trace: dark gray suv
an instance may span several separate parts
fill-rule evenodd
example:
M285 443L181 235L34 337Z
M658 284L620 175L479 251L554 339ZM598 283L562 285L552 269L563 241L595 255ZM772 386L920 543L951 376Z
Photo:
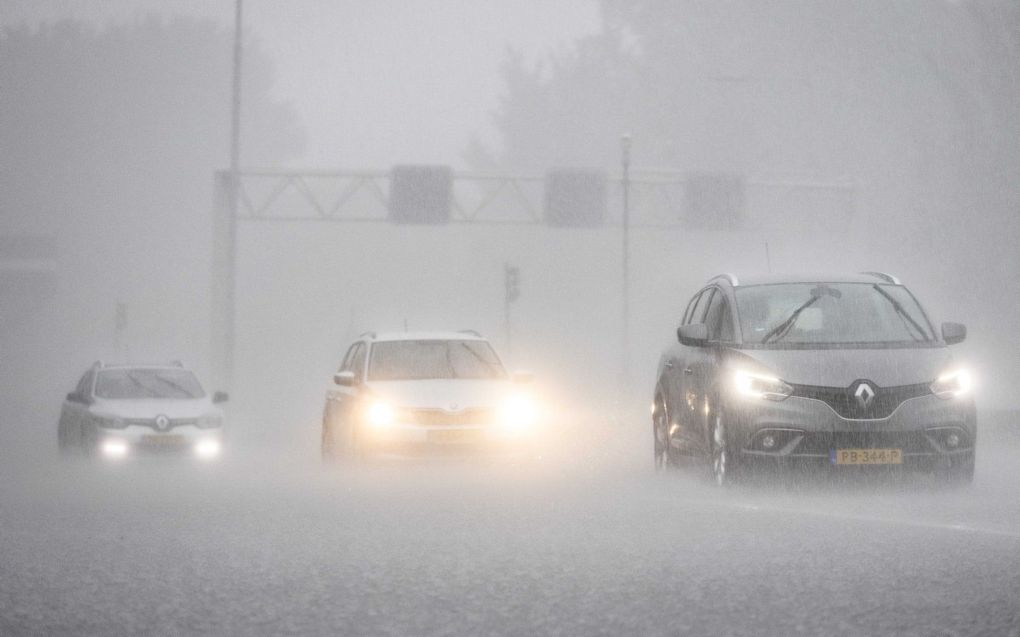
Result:
M965 339L964 325L943 322L938 333L914 296L894 277L878 272L851 276L757 277L717 276L690 300L677 333L678 341L660 356L652 410L655 460L658 468L679 464L685 457L703 461L721 486L759 467L820 466L836 472L869 471L880 465L926 470L951 482L966 483L972 479L975 459L976 419L969 372L954 362L947 347Z

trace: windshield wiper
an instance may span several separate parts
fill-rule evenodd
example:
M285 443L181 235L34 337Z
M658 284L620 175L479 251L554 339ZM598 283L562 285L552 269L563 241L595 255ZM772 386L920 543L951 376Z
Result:
M880 286L876 284L872 286L877 291L891 304L905 326L913 327L921 337L920 338L908 329L912 338L916 341L929 341L928 334L916 320L906 311L900 303Z
M812 294L811 298L795 309L784 321L777 325L762 338L761 344L766 344L773 336L777 336L777 340L784 337L790 331L802 312L816 302L822 295Z

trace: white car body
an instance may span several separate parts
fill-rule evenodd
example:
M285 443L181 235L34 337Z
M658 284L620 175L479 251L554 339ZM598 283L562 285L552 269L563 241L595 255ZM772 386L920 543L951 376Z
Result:
M366 335L352 345L326 396L322 440L324 457L384 452L449 451L484 449L492 451L518 451L533 439L537 416L537 408L531 395L507 373L486 340L473 332L413 332ZM473 342L490 350L499 372L493 378L430 378L399 380L374 380L369 371L375 346L383 343L408 342ZM352 364L351 358L359 347L363 347L361 368Z
M178 374L191 374L187 370L173 366L105 366L98 364L83 375L75 391L70 393L63 404L58 429L58 439L61 450L67 453L79 451L88 456L114 460L150 453L171 453L179 455L189 455L208 460L219 456L222 447L224 413L213 400L226 397L220 394L211 396L202 391L201 396L185 398L131 398L113 399L97 395L96 388L99 375L106 371L157 373L161 370Z

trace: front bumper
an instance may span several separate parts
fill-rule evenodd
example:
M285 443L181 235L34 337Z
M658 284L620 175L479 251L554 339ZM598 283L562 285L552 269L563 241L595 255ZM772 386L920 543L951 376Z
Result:
M747 463L785 467L830 467L849 470L860 470L894 465L837 465L837 455L840 450L899 450L901 461L894 466L920 470L932 470L973 461L976 438L976 412L973 401L968 399L943 400L932 394L904 400L886 419L858 420L841 417L824 401L794 396L780 402L762 400L730 406L727 412L727 423L733 433L730 441Z
M116 460L141 456L153 456L160 455L184 457L193 457L203 460L213 460L221 456L223 445L223 437L221 429L202 429L190 426L178 427L166 432L156 432L150 428L139 426L129 426L123 429L99 429L96 447L98 455L109 460Z
M362 451L373 454L428 455L456 455L520 453L531 450L531 437L526 432L506 430L495 425L463 426L427 426L400 423L384 428L363 427L360 436Z

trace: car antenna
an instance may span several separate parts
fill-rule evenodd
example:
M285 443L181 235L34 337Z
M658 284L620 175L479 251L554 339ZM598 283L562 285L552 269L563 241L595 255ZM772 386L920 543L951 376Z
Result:
M767 264L767 270L770 275L772 272L771 261L770 256L769 245L767 241L764 243L766 260Z

